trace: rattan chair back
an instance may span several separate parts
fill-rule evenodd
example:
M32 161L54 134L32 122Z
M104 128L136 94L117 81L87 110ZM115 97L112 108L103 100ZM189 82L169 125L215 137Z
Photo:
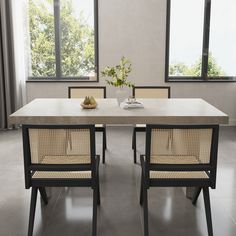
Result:
M183 179L200 178L209 179L213 188L215 183L216 172L218 137L218 125L147 125L146 148L147 174L152 178L183 178Z
M86 96L92 96L96 99L102 98L106 98L106 87L96 86L98 87L71 87L67 88L70 90L68 92L69 98L84 98Z
M170 87L166 86L137 86L133 88L133 96L136 98L157 98L157 99L161 98L163 99L170 98Z
M26 182L27 188L31 186L31 180L37 178L74 178L79 177L84 178L88 177L91 178L91 174L95 167L95 129L94 125L62 125L64 126L56 125L23 125L24 158L25 162Z

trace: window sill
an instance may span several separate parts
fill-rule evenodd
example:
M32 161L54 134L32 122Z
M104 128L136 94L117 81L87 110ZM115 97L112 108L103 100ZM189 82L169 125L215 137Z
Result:
M181 82L189 83L187 82L200 83L221 83L236 82L236 77L230 77L218 78L214 77L206 79L205 80L201 78L183 77L185 78L177 77L173 77L169 78L166 78L165 82L178 82L176 83Z
M92 83L96 82L95 83L99 82L98 78L92 77L83 77L81 78L63 78L59 79L53 78L28 78L28 80L26 80L26 83L31 83L31 82L35 83L40 82L44 82L48 83L55 82L53 83L60 82L58 83L63 82L71 82L86 83L84 82L88 83Z

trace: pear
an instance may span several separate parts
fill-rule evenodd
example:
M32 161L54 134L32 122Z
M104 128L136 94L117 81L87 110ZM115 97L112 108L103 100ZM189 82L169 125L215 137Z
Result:
M95 105L96 103L96 101L92 95L90 98L90 103L91 105Z
M85 105L89 105L90 104L90 100L88 96L86 96L83 103Z

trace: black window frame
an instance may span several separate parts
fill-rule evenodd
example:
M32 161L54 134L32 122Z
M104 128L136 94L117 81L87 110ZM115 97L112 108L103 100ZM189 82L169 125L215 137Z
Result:
M236 75L234 76L207 76L208 66L209 51L210 29L211 7L211 0L205 0L204 5L204 15L203 36L202 57L202 67L201 76L169 76L169 55L170 49L169 51L170 41L170 28L171 6L171 0L167 0L166 22L166 49L165 58L166 56L165 65L165 82L236 82Z
M54 10L54 21L55 43L55 57L56 75L55 77L47 76L48 77L42 76L28 76L28 80L25 82L92 82L99 82L99 50L98 45L99 47L98 28L98 0L93 0L94 2L94 35L95 65L95 80L91 80L89 76L63 76L61 70L61 38L60 17L60 1L62 0L53 0Z

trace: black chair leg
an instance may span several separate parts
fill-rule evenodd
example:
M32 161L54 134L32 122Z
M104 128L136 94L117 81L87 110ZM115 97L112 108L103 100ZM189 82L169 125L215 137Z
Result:
M192 199L192 204L195 205L199 196L201 191L201 187L197 187L195 190L194 195Z
M105 163L105 157L106 143L106 130L104 129L102 133L103 133L103 139L102 154L102 163Z
M97 211L98 195L98 186L95 186L93 190L93 212L92 227L92 236L96 236L97 234Z
M204 199L205 209L207 224L208 232L208 236L213 236L212 220L211 215L210 199L209 192L209 188L207 187L203 187L203 193Z
M133 129L132 138L132 149L134 149L134 140L135 132L135 128Z
M148 198L147 189L143 184L143 191L142 189L143 195L143 208L144 224L144 236L148 236L149 235L148 224Z
M99 174L99 170L100 156L98 156L96 161L96 165L97 177L96 183L97 189L97 205L100 205L100 187Z
M48 199L45 187L39 187L39 191L42 199L45 205L49 204L48 203Z
M141 180L140 193L140 204L142 207L143 203L143 179L141 176Z
M100 184L99 177L98 175L98 180L97 185L98 191L97 189L98 193L96 194L98 194L97 199L97 204L100 205Z
M37 200L37 191L38 189L34 187L32 187L31 196L30 211L29 219L28 232L28 236L32 236L33 234L34 221L35 217L36 202Z
M136 154L137 156L136 143L136 131L135 129L134 129L133 133L134 131L133 136L133 146L134 160L135 165L137 163L137 159Z
M106 128L104 128L104 134L105 138L104 136L105 149L107 149L107 139Z

